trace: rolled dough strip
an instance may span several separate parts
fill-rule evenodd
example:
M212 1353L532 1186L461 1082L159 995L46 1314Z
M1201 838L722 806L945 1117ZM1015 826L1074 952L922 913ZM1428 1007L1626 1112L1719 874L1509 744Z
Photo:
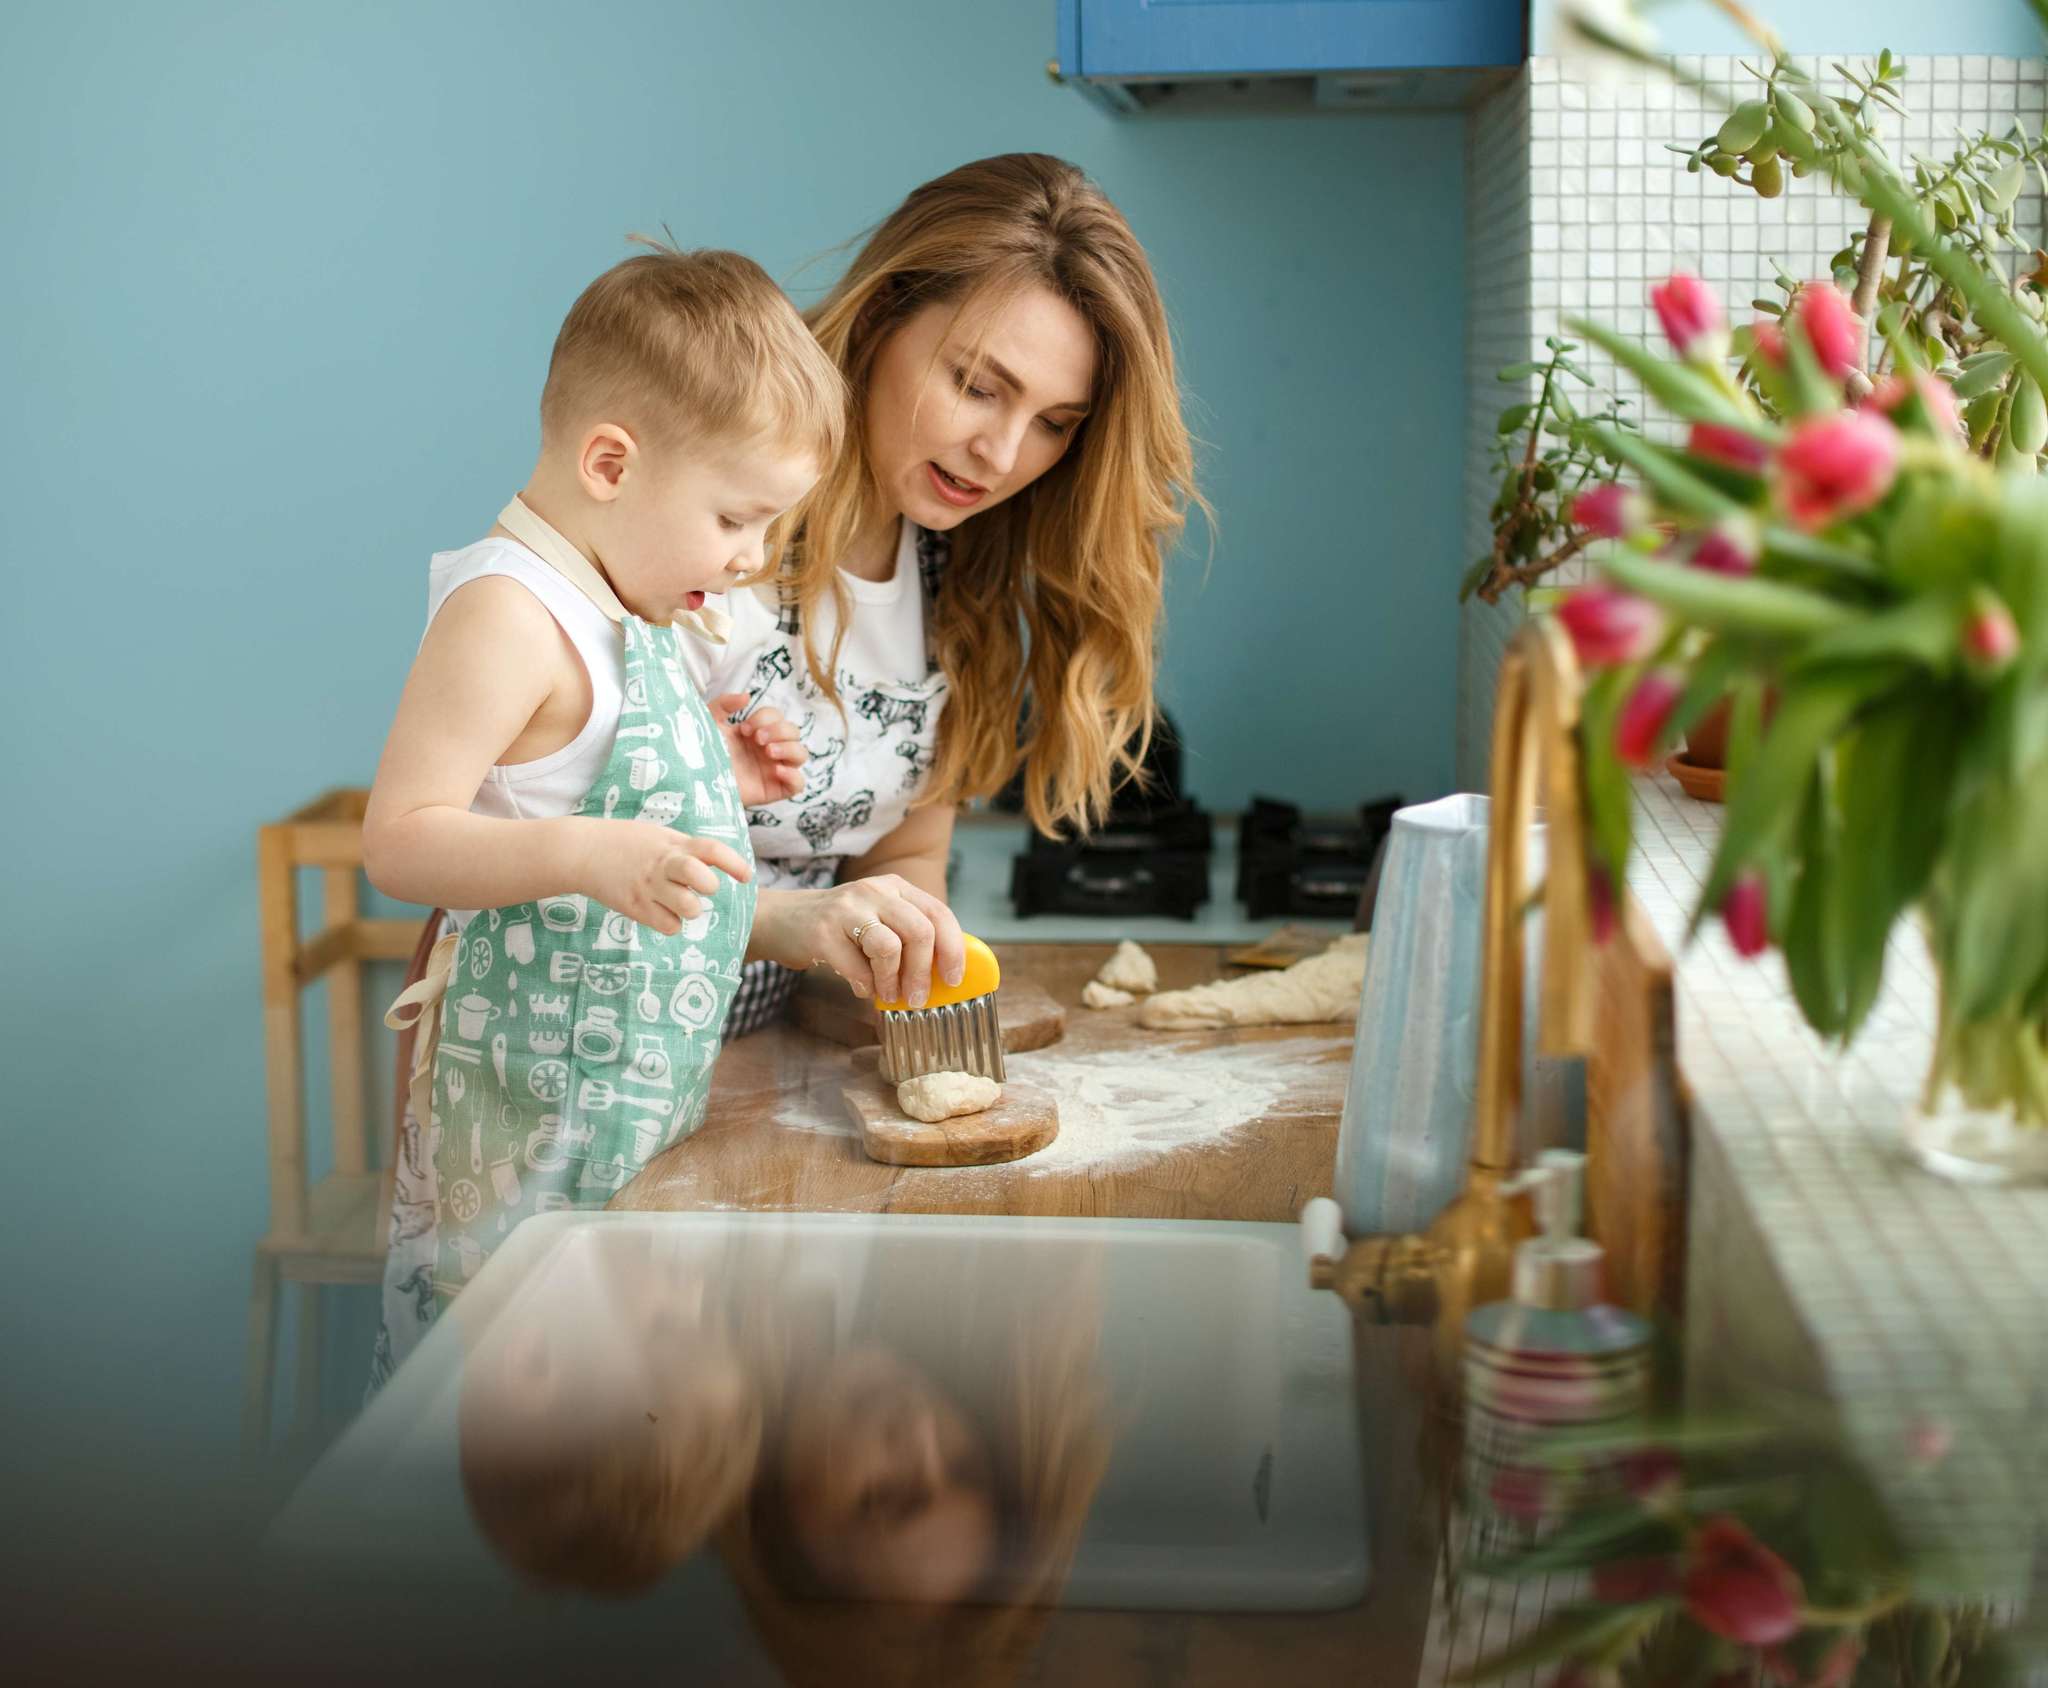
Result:
M1103 1009L1125 1006L1137 1000L1131 991L1106 984L1099 979L1091 980L1083 987L1082 1000L1085 1006L1092 1009Z
M1149 1029L1171 1030L1349 1021L1355 1017L1362 992L1368 934L1358 933L1340 936L1327 951L1285 969L1151 996L1138 1010L1138 1022Z

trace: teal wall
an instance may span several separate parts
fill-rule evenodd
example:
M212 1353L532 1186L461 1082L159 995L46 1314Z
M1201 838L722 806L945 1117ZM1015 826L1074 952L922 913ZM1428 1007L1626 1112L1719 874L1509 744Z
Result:
M419 629L428 553L475 537L530 466L546 351L568 301L641 228L750 251L781 276L880 217L910 186L969 157L1023 147L1067 154L1099 177L1151 248L1172 311L1219 534L1207 573L1203 535L1174 566L1165 695L1185 719L1198 795L1227 806L1260 789L1336 804L1389 788L1433 796L1450 780L1455 661L1462 205L1461 121L1448 115L1117 121L1047 78L1052 2L619 0L601 10L543 0L121 5L68 0L0 20L0 459L11 586L0 689L13 740L6 844L14 914L0 950L7 1074L7 1414L66 1425L52 1459L123 1436L216 1451L232 1440L242 1365L249 1248L266 1223L253 831L329 785L367 781ZM336 1299L337 1403L354 1392L370 1338L365 1293Z
M1748 0L1751 12L1775 30L1790 52L1874 54L1886 45L1905 56L1965 54L2036 56L2043 51L2043 34L2025 0L1863 0L1852 6L1841 0ZM1665 51L1682 54L1748 53L1754 50L1749 38L1705 0L1672 0L1664 5L1638 2L1638 11L1651 22ZM1532 46L1537 53L1558 52L1561 39L1556 0L1532 0Z

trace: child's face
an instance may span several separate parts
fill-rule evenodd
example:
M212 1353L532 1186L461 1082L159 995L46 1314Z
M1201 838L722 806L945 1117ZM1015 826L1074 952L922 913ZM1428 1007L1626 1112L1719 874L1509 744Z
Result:
M1028 289L980 324L964 323L951 303L926 306L892 331L877 354L863 410L869 466L875 482L901 512L924 527L943 532L1017 494L1050 469L1066 453L1091 401L1097 366L1095 338L1076 308L1043 287ZM985 359L977 371L969 360L977 339Z
M669 1294L640 1293L573 1320L529 1318L492 1332L465 1365L463 1433L468 1454L514 1461L549 1461L625 1438L699 1444L715 1449L735 1440L751 1405L740 1360L721 1331L702 1317L701 1290Z
M626 608L649 622L666 623L680 612L700 607L707 592L725 592L741 577L762 569L767 527L808 493L822 469L811 453L768 443L633 449L625 470L613 483L598 536L599 560Z

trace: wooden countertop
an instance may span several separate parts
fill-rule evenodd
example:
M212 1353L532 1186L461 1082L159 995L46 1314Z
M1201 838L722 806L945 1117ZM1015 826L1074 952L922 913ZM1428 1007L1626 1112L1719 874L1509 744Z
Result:
M1309 1198L1330 1193L1353 1027L1341 1024L1166 1034L1139 1029L1133 1008L1097 1011L1080 1006L1080 991L1110 953L1110 944L997 945L1006 980L1037 982L1068 1011L1065 1036L1041 1055L1109 1072L1125 1097L1144 1084L1147 1063L1202 1058L1220 1072L1219 1051L1233 1052L1226 1070L1258 1077L1265 1093L1250 1117L1228 1131L1147 1131L1153 1142L1108 1141L1099 1115L1088 1130L1063 1128L1063 1143L1005 1167L904 1169L871 1162L862 1153L836 1095L848 1061L848 1050L786 1022L728 1044L719 1057L708 1115L698 1131L657 1157L613 1199L612 1208L642 1211L721 1209L1133 1217L1292 1221ZM1164 990L1194 985L1234 973L1220 945L1152 945ZM1030 1072L1036 1054L1010 1058L1019 1078Z

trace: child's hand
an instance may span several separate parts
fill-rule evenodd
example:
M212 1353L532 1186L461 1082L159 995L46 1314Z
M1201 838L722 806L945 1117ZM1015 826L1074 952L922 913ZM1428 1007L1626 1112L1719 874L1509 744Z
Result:
M590 821L584 845L584 867L577 888L604 906L662 934L674 936L686 921L695 918L718 887L718 872L742 883L752 879L752 866L730 846L652 822L637 820Z
M730 719L745 710L752 701L747 692L724 694L710 704L730 754L742 804L751 808L782 801L800 794L806 785L803 767L808 755L799 739L797 727L773 708L762 708L741 722Z

